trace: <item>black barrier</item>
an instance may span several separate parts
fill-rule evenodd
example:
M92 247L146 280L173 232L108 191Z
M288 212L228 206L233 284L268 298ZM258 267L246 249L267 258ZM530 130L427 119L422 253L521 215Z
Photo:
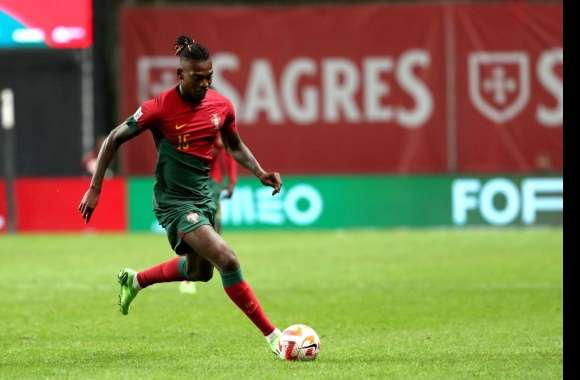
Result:
M81 78L82 52L77 50L58 51L42 50L12 50L0 52L0 89L11 89L13 94L15 126L13 132L14 173L16 177L31 176L76 176L84 173L81 162L83 150L82 145L82 82ZM5 144L0 144L0 157L4 157ZM5 176L4 168L0 167L0 176ZM8 137L0 133L0 138L4 139Z

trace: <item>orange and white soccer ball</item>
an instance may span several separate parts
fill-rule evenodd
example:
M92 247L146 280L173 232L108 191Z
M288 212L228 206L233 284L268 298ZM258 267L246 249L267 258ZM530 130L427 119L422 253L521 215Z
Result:
M320 348L320 340L316 332L309 326L302 324L294 324L285 329L282 333L279 343L280 352L279 357L285 360L294 360L303 361L314 360L318 355Z

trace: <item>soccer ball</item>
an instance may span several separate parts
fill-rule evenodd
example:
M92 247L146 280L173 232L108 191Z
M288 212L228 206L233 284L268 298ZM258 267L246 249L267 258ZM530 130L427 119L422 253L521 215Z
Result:
M279 355L281 359L288 360L293 360L306 361L313 360L317 357L320 347L320 340L316 332L309 326L302 324L294 324L285 329L282 333L279 343L280 353Z

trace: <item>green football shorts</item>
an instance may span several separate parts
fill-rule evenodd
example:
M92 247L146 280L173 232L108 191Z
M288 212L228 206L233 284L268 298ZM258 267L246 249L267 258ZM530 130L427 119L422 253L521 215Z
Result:
M215 207L213 203L202 207L196 207L192 205L187 210L183 210L175 215L175 217L169 222L166 217L164 221L164 226L166 230L168 240L173 250L179 255L184 255L192 252L192 250L183 240L184 235L204 225L209 225L213 226L215 222Z

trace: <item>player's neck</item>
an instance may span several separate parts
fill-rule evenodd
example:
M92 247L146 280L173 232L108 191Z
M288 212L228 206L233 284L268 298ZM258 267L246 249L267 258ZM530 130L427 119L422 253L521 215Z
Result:
M202 101L198 99L195 99L188 94L184 92L180 83L178 86L177 91L182 100L186 101L185 102L190 104L194 106L199 104Z

